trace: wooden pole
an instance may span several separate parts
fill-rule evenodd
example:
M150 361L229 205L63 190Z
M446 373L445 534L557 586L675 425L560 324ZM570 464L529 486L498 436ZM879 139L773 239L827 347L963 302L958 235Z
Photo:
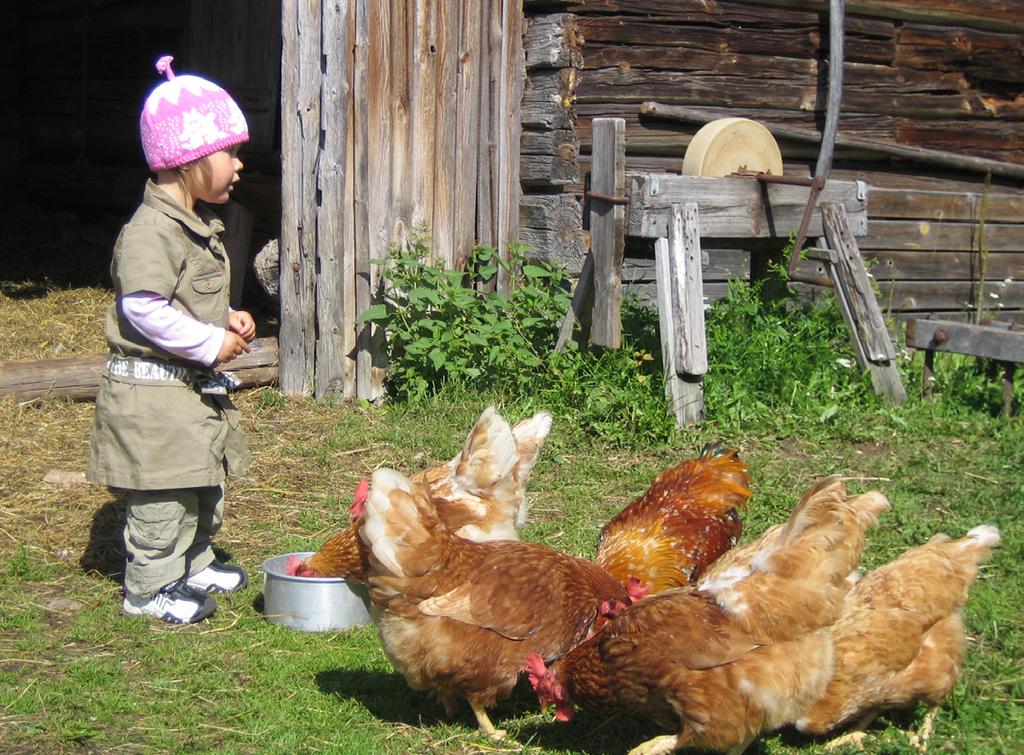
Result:
M979 173L1024 178L1024 165L1009 163L991 159L964 155L933 149L914 147L876 140L838 135L835 140L835 146L840 147L865 150L894 156L922 163L940 165ZM652 101L646 101L641 104L641 114L694 123L706 123L719 119L719 115L711 115L697 108L669 105ZM779 124L763 123L778 138L817 144L822 139L818 133Z
M625 190L625 120L621 118L598 118L593 121L593 148L590 205L591 253L594 259L594 309L590 340L594 346L618 349L621 345L621 281L624 244L625 206L617 201L597 197L623 197Z

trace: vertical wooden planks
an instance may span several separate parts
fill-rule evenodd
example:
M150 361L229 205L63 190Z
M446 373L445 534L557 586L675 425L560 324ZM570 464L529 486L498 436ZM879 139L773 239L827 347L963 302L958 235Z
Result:
M521 127L520 111L525 77L525 63L522 44L523 28L523 0L501 0L501 61L498 88L497 114L498 120L498 164L497 235L499 250L503 258L508 259L508 245L519 238L519 205L521 190L519 176L519 162ZM499 292L508 293L511 280L500 270L497 284Z
M423 227L429 230L433 223L436 132L437 87L440 57L437 45L438 2L434 0L421 0L413 5L413 33L414 55L412 70L412 86L410 102L411 138L411 221L414 227Z
M519 235L519 112L523 81L521 0L430 0L371 2L367 0L282 0L282 87L281 386L288 394L333 393L376 400L382 393L384 358L383 331L371 325L355 326L355 320L373 304L379 272L369 260L385 257L391 243L406 243L411 224L423 224L431 235L434 262L461 268L476 242L504 246Z
M411 171L411 130L410 113L411 104L413 39L411 26L414 19L409 7L419 3L410 3L406 0L390 0L391 31L389 49L390 68L388 102L392 127L392 148L389 181L391 203L385 228L384 251L392 244L403 246L407 243L412 209Z
M473 0L438 0L436 41L438 64L435 117L434 202L432 221L432 253L434 261L450 268L455 266L455 242L454 215L457 156L458 59L462 3Z
M453 197L453 268L464 269L473 248L475 233L479 129L481 63L481 12L487 3L462 0L458 54L456 135L455 150L455 189Z
M350 254L345 242L349 235L347 226L352 216L345 204L346 170L349 123L350 67L349 0L329 0L322 4L322 54L324 74L322 97L322 119L323 145L318 163L319 206L317 219L319 232L317 302L317 333L315 355L315 395L320 396L331 393L346 395L352 394L351 371L348 367L346 332L352 328L352 320L346 317L346 297L350 295L345 260Z
M297 0L282 0L282 196L281 275L280 382L282 390L288 395L307 395L312 392L314 375L315 304L314 300L315 268L315 148L319 148L319 48L320 40L319 5ZM316 137L310 149L304 137L312 131Z
M353 204L355 252L355 294L357 319L370 308L372 297L370 258L371 238L369 210L370 193L369 160L368 58L369 50L369 5L373 0L355 0L353 80L354 162ZM371 340L372 332L370 323L363 323L356 328L356 394L358 398L371 399L373 394Z
M592 345L609 348L619 348L621 344L621 273L624 245L625 207L621 204L595 196L622 197L625 190L625 120L620 118L598 118L593 121L593 150L590 206L591 252L594 258L594 311L591 332Z

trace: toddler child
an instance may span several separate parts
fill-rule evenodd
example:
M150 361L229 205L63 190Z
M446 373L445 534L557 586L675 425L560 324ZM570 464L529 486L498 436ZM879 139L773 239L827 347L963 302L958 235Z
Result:
M157 60L157 70L168 77L147 96L139 124L146 161L156 177L146 183L142 204L122 230L115 244L111 268L116 298L107 315L106 330L110 352L98 393L87 476L90 481L125 491L127 510L123 535L127 554L122 610L127 614L152 616L171 623L194 623L211 615L217 606L210 593L230 593L246 587L247 577L241 568L220 563L210 545L222 522L225 473L241 474L250 464L237 410L226 393L231 379L210 369L248 351L256 329L250 313L229 309L230 260L220 239L224 224L202 203L227 203L242 166L236 151L249 138L246 121L238 106L223 88L197 76L173 74L170 55Z

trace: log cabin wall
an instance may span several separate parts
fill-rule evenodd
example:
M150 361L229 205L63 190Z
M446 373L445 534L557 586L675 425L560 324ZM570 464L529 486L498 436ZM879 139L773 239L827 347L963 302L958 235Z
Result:
M627 171L679 172L688 141L701 124L673 121L640 113L644 100L696 108L713 117L741 116L821 134L827 90L828 3L814 0L592 0L584 3L526 0L528 77L524 102L523 235L550 256L572 263L580 259L588 243L579 210L569 206L568 196L579 206L589 166L590 124L596 116L626 119ZM1024 1L991 0L963 3L949 0L865 0L846 3L844 81L840 135L1024 164ZM878 152L837 147L831 176L864 181L868 189L869 234L857 241L880 287L882 307L900 319L931 312L964 319L987 315L1019 320L1024 312L1024 195L1020 179L966 172L941 165L900 159ZM712 241L705 289L711 300L724 294L728 277L749 275L749 253ZM816 144L779 138L787 174L810 175L817 157ZM531 154L565 154L578 148L577 166L560 165L554 177L529 169ZM649 286L649 266L642 249L630 260L628 247L625 276Z

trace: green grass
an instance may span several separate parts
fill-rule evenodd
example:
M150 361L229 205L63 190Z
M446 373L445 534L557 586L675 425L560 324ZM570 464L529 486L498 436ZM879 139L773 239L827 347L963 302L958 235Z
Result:
M548 384L534 395L513 396L449 386L437 398L374 409L339 402L290 400L271 389L245 392L239 399L256 463L250 475L229 485L225 526L218 543L254 577L244 593L219 599L219 612L198 627L171 628L120 614L120 590L108 548L117 537L117 503L106 491L93 488L55 489L40 482L46 468L83 468L91 415L89 406L60 403L22 407L0 404L9 424L36 430L4 439L6 470L0 478L9 522L0 526L0 750L11 752L325 752L336 753L504 751L477 736L468 707L452 722L424 694L411 690L389 664L371 626L344 633L302 634L266 622L259 613L261 560L273 554L314 549L346 520L345 508L357 480L383 464L409 473L453 456L480 411L492 401L513 421L550 405L557 417L529 486L535 508L522 536L581 556L593 554L600 525L646 486L654 474L716 439L736 446L751 468L755 494L744 517L746 538L781 520L815 478L830 473L849 475L853 491L881 488L894 506L870 536L864 566L875 567L940 531L957 536L979 523L992 522L1002 529L1004 543L973 589L965 612L971 641L964 674L939 715L932 751L992 754L1024 751L1024 656L1021 504L1024 500L1024 417L998 417L999 389L967 359L939 358L937 399L891 407L874 397L864 376L836 362L849 356L844 332L830 313L801 313L789 329L778 325L787 315L738 306L736 311L709 314L711 369L706 379L707 423L675 432L663 418L658 366L635 356L653 348L640 328L625 352L573 363L571 390ZM568 726L540 714L529 690L519 689L493 716L512 735L504 750L555 753L620 753L659 732L650 724L580 715ZM868 753L912 752L903 733L920 723L919 709L885 716L873 725ZM822 742L783 731L763 737L752 753L823 753ZM919 358L900 363L911 394L920 369ZM599 415L593 397L609 399Z

